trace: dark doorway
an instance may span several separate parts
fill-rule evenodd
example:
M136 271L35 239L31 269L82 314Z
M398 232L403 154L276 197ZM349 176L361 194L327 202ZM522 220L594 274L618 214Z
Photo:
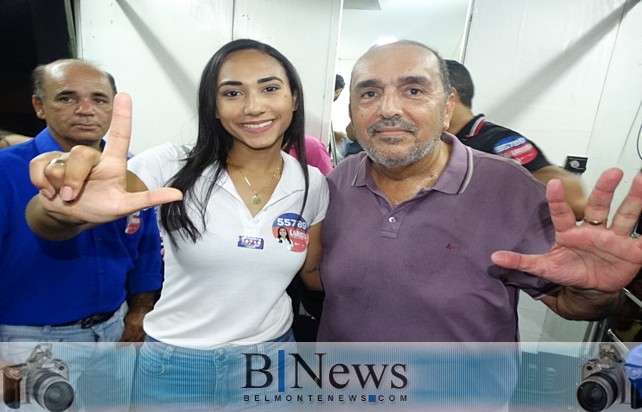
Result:
M75 57L76 53L74 21L71 0L0 0L0 63L0 129L30 136L37 134L44 126L44 122L36 117L31 106L31 72L36 66L62 58Z

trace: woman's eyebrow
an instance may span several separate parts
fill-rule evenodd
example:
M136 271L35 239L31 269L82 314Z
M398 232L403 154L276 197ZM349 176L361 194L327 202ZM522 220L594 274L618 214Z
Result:
M267 76L269 77L262 78L257 81L258 84L264 83L272 81L276 81L275 80L280 82L283 83L283 81L280 77L276 76Z

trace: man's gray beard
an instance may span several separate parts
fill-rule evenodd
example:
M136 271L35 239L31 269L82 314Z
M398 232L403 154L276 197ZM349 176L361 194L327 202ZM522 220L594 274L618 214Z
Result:
M372 146L361 144L364 150L373 162L387 168L393 168L406 167L413 164L431 154L437 147L440 140L440 136L438 136L428 144L422 147L418 145L414 146L408 156L401 158L394 158L386 157L375 149L373 144Z

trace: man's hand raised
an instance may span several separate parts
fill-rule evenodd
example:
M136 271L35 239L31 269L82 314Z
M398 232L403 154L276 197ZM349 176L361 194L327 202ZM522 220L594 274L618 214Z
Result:
M607 222L615 190L624 175L620 169L612 168L602 173L588 199L583 223L579 225L575 223L575 217L564 197L564 189L560 181L552 180L547 187L547 196L552 219L556 232L555 243L547 253L540 255L524 255L506 251L496 252L492 255L493 262L499 266L524 271L542 277L559 284L586 290L594 290L607 293L614 293L627 286L637 274L642 264L642 239L635 239L630 236L639 218L642 207L642 174L635 175L628 193L614 214L612 222Z

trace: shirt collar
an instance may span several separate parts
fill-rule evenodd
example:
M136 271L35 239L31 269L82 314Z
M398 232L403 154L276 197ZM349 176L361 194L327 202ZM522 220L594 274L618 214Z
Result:
M448 194L453 194L462 193L466 188L469 182L473 172L472 151L451 134L444 131L441 136L441 140L452 147L450 158L446 166L431 189L426 189L437 191ZM372 182L372 179L368 173L368 165L371 161L365 152L353 156L359 156L352 183L352 187L365 186L368 181Z
M58 151L62 152L64 151L60 146L55 140L51 134L48 128L44 128L35 138L36 147L39 153L42 153L54 151ZM102 150L105 144L104 138L100 143L101 149Z
M62 149L54 139L47 128L43 129L35 138L35 142L37 149L39 153L43 153L53 151L62 151Z
M481 128L484 124L486 122L484 114L479 114L474 117L468 122L462 128L456 135L459 139L468 139L473 137L478 134Z

